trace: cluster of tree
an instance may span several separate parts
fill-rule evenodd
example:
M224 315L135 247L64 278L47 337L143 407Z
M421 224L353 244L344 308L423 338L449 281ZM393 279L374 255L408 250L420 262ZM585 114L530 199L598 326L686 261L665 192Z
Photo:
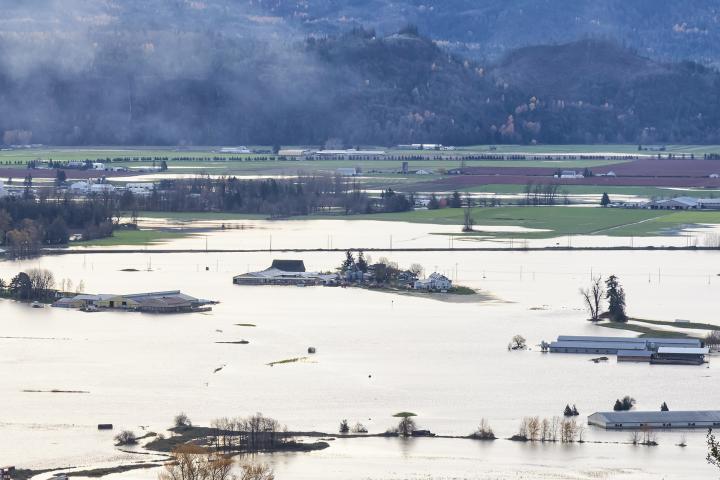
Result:
M508 350L524 350L527 348L526 339L521 335L517 334L512 337L511 341L508 345Z
M486 419L482 418L478 427L475 432L474 432L469 436L474 439L485 440L492 440L496 439L496 437L493 430Z
M129 191L124 191L118 200L120 208L126 211L148 210L157 211L219 211L261 214L277 217L314 214L323 212L342 211L346 214L392 212L409 210L414 207L414 199L389 189L383 192L379 198L373 198L363 191L357 183L349 183L345 177L317 175L285 179L240 180L236 177L216 178L201 176L190 179L165 180L147 196L138 196Z
M619 322L626 322L628 317L625 311L626 307L625 292L618 279L615 275L611 275L605 281L603 286L602 277L598 276L592 279L590 287L580 289L580 293L583 299L585 306L589 313L591 321L599 321L604 314L612 321ZM603 307L604 301L608 301L608 309L606 314L600 313Z
M65 197L50 199L48 194L35 199L31 198L23 199L7 197L0 199L0 245L4 246L11 256L21 257L36 254L43 245L62 245L68 243L71 232L80 232L84 239L97 238L110 235L113 229L113 218L117 211L117 202L109 196L94 196L80 200Z
M363 424L358 422L351 427L349 424L347 419L343 419L340 424L339 431L342 434L346 434L350 433L357 434L364 434L368 432L367 428Z
M249 417L237 418L218 418L211 423L212 433L211 442L216 451L228 453L235 452L248 452L273 451L281 444L287 440L286 428L273 418L263 416L260 412Z
M274 472L270 467L264 464L247 462L239 464L240 472L239 477L234 474L236 463L232 456L225 455L201 446L190 444L185 444L178 447L171 452L170 460L164 464L165 470L158 475L159 480L275 480Z
M621 399L617 399L613 407L613 411L628 411L632 409L636 403L635 399L629 396L625 396Z
M56 292L55 287L55 279L53 273L47 269L33 268L19 273L10 280L7 284L0 278L0 295L22 301L48 301L53 300Z
M397 262L391 261L386 257L380 257L377 263L372 263L372 259L369 255L366 259L364 252L359 251L356 260L351 250L345 251L345 258L338 269L341 274L349 275L350 280L362 280L358 274L372 273L372 282L384 285L396 285L402 282L412 282L422 275L424 271L422 265L415 263L411 264L408 270L401 270Z
M434 210L444 208L461 208L464 204L462 199L458 191L454 191L451 195L441 199L438 199L437 195L434 193L431 194L427 207L430 210ZM465 205L471 201L469 197L466 200Z
M557 204L559 195L564 193L565 197L565 203L568 203L567 198L567 192L561 192L560 189L561 185L556 183L540 183L528 182L525 186L523 191L524 195L523 204L535 206L544 205L553 205Z
M566 417L579 416L579 412L574 404L571 408L568 403L565 408L563 414Z
M531 441L571 443L577 441L584 442L585 426L577 423L574 418L568 419L562 419L556 416L549 419L545 418L541 419L537 416L533 417L524 417L521 421L517 434L511 438L515 440Z

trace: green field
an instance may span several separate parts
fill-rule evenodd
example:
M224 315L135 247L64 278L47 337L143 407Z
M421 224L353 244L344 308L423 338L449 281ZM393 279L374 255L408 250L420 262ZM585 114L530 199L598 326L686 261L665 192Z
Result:
M472 213L476 231L465 236L484 235L502 238L548 238L571 235L649 236L660 235L676 232L686 226L700 224L720 224L720 211L695 212L683 211L661 211L638 209L618 209L595 207L501 207L475 208ZM462 226L464 213L462 209L440 209L384 214L360 215L342 218L450 225ZM548 230L543 232L482 232L482 226L517 226L535 229Z
M105 238L92 240L84 242L75 242L71 244L73 246L98 247L125 246L149 245L169 240L186 237L190 233L176 231L154 230L120 230L114 232L113 236Z

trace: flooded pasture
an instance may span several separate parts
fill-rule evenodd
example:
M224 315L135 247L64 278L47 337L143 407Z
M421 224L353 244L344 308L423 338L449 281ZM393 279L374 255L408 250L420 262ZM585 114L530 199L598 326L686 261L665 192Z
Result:
M341 419L362 423L374 434L395 426L394 412L415 411L418 425L441 435L468 435L486 417L500 440L487 443L456 439L337 439L325 451L261 456L275 468L278 479L316 479L575 478L681 479L710 477L713 470L705 464L704 431L658 432L658 447L628 446L628 433L587 428L584 444L527 444L502 440L516 433L522 416L560 416L566 404L577 404L582 424L589 413L611 409L616 397L635 396L638 410L657 410L663 401L673 409L718 409L720 386L716 356L702 367L590 362L587 355L541 354L537 345L560 334L620 335L624 333L588 323L577 291L595 274L617 274L626 289L629 313L634 317L672 321L678 318L720 325L715 315L720 285L717 251L377 252L402 265L421 263L428 272L447 272L456 282L492 294L494 301L452 302L352 288L233 286L231 276L268 266L274 258L302 258L309 270L332 270L341 263L342 252L143 253L89 253L0 262L0 278L7 279L25 268L43 267L93 293L123 293L180 289L196 297L220 300L211 312L160 316L126 312L87 313L57 308L34 309L8 300L0 300L0 462L36 468L116 464L122 461L148 460L142 454L121 452L113 446L112 435L121 429L164 432L178 412L185 411L197 425L208 425L214 418L263 412L287 425L290 430L336 432ZM274 247L387 246L391 234L393 245L447 246L447 238L429 233L457 228L384 222L331 221L254 222L254 228L208 232L210 248L265 248L270 234ZM197 236L170 241L162 248L199 248L206 240ZM509 352L506 346L515 333L528 338L529 351ZM155 479L157 468L111 475L120 478ZM270 362L305 356L310 345L318 350L308 361L268 366ZM114 423L116 432L97 432L97 423ZM610 237L581 237L574 242L597 242ZM86 393L27 392L51 389ZM683 434L687 437L687 448L676 446ZM218 344L243 340L249 344Z

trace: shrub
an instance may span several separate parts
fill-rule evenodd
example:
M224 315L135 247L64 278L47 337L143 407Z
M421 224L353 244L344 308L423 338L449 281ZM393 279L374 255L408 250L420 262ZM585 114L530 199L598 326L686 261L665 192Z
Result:
M125 445L133 445L137 443L137 438L134 432L128 430L124 430L114 437L116 445L120 446Z

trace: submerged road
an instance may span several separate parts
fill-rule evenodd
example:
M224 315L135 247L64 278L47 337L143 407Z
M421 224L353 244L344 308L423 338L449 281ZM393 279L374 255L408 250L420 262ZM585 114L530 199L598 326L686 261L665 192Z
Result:
M420 247L412 248L382 248L374 247L364 248L360 247L346 248L321 248L237 249L156 249L139 248L125 249L43 249L40 255L107 254L150 253L156 254L161 253L257 253L288 252L292 253L315 252L343 252L348 251L357 252L361 251L366 252L515 252L590 251L720 251L720 247L698 246L641 246L637 247L631 246L551 246L547 247L491 247L435 248L431 247L425 248Z

